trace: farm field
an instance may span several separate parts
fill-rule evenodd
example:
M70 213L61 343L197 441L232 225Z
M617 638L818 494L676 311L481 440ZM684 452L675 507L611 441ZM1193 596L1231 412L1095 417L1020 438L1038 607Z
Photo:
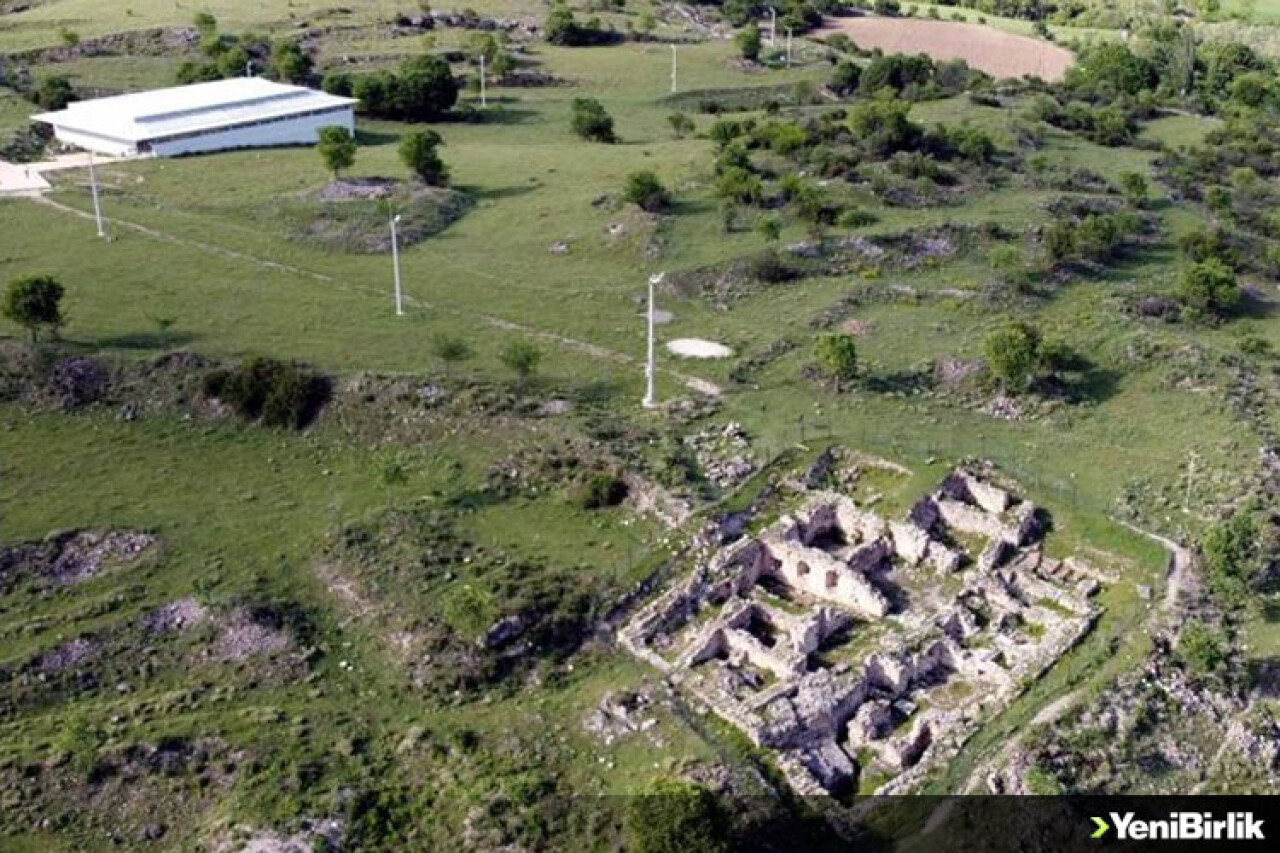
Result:
M49 171L50 192L0 199L0 285L46 276L63 285L56 336L6 311L0 344L0 849L145 851L652 850L653 804L672 791L733 849L785 850L788 836L819 850L848 848L819 816L897 775L850 745L851 772L813 806L769 750L617 642L619 627L706 562L709 544L762 530L813 480L894 521L959 472L982 472L1044 510L1036 560L1078 560L1097 572L1088 631L1010 693L916 782L910 793L1275 793L1265 745L1277 732L1276 432L1280 427L1280 257L1268 212L1280 194L1265 156L1276 107L1249 61L1218 72L1232 79L1117 94L1114 31L1056 27L1045 42L1026 20L904 17L828 17L785 49L751 41L718 4L570 4L590 44L549 42L547 3L482 0L424 21L416 3L212 0L204 5L48 0L0 17L0 137L23 133L43 81L61 76L81 96L173 85L183 65L208 62L209 35L138 51L113 47L122 32L193 33L195 12L210 12L223 42L295 39L311 61L307 85L401 73L415 57L439 57L459 85L456 105L424 122L359 109L353 162L335 167L309 145L101 163L94 170L108 239L97 237L88 170ZM401 146L425 130L437 135L448 186L432 186L407 165ZM1171 714L1143 673L1240 734L1227 748L1205 736L1201 713ZM656 406L645 408L646 284L657 273ZM574 132L587 97L613 120L611 144ZM728 348L727 358L681 358L665 348L679 338ZM910 815L877 841L919 845L926 816ZM254 405L237 395L257 381L294 383ZM1119 713L1151 722L1101 735L1094 726ZM476 86L478 52L511 68ZM932 568L924 589L960 590L960 577ZM1012 335L1031 342L1023 365L996 346ZM988 560L979 537L951 532L948 541ZM394 263L386 239L395 213L404 216ZM1142 771L1154 753L1173 764L1165 774ZM404 316L395 313L393 262L404 294ZM662 191L631 192L646 172ZM707 662L738 678L730 655ZM274 75L270 46L253 59ZM1019 644L1046 629L1023 623Z
M866 17L839 20L832 28L819 31L820 36L837 32L845 34L861 47L896 53L924 52L937 59L964 59L971 66L998 78L1032 75L1050 82L1060 80L1073 61L1070 51L1034 38L1001 32L981 25L950 21L906 20Z

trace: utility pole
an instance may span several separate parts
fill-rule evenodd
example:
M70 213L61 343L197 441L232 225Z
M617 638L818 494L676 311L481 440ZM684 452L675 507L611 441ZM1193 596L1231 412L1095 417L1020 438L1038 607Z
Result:
M677 46L674 44L671 45L672 58L671 77L671 92L676 94L678 87L678 71Z
M787 27L786 56L786 64L789 69L792 64L792 27Z
M400 316L404 315L401 282L400 267L398 253L397 225L401 220L401 216L397 214L391 218L390 223L392 253L393 257L394 287L396 315Z
M105 238L106 234L104 229L95 170L94 165L94 156L91 150L88 153L88 165L97 231L98 238Z
M482 108L487 107L486 80L486 59L485 55L482 51L479 58L480 72L480 95Z
M772 6L769 7L770 19L770 29L769 44L770 48L776 47L776 35L777 21L776 8Z
M647 355L645 372L646 380L646 393L642 404L645 409L652 409L657 407L655 384L656 380L655 347L655 288L662 283L665 273L658 273L649 277L648 288L647 334Z

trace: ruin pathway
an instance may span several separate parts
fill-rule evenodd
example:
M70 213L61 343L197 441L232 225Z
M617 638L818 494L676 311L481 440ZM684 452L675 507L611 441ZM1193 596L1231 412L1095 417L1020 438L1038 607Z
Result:
M214 256L252 264L275 271L294 275L350 292L385 295L381 289L349 284L326 274L248 254L214 244L189 239L164 232L131 221L105 216L104 223L122 227L156 240L189 247ZM448 308L405 294L405 302L420 308L478 320L492 327L515 332L598 358L639 366L641 359L605 347L496 316ZM691 390L709 397L718 397L723 389L710 381L667 368L659 368L659 372L671 376ZM93 214L52 199L42 193L31 194L32 200L68 214L92 220Z

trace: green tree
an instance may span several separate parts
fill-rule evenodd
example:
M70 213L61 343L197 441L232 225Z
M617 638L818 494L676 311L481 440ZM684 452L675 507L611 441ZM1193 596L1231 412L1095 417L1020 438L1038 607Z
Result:
M471 358L473 354L471 347L461 338L448 335L442 335L435 338L432 343L432 352L442 361L451 367Z
M65 291L63 285L54 278L46 275L32 275L13 280L6 290L2 310L3 316L28 330L33 342L37 341L41 330L47 331L52 338L66 322L61 310L61 301Z
M1024 254L1016 245L1002 245L993 250L990 255L990 263L1005 284L1017 290L1022 291L1028 288L1030 281Z
M272 45L270 59L271 74L276 79L295 84L307 83L311 76L314 63L310 55L305 52L296 40L289 39L278 41Z
M1177 291L1178 300L1194 311L1222 316L1230 312L1239 302L1240 294L1235 272L1218 257L1210 257L1205 260L1185 267L1180 276Z
M565 3L557 2L552 8L543 24L543 36L549 43L565 46L577 44L581 38L581 32L571 9Z
M692 118L682 112L677 112L672 114L668 117L668 121L676 138L680 139L685 137L692 133L695 129L695 124Z
M579 97L572 101L571 125L573 132L581 138L590 141L612 143L617 141L613 120L599 101L593 98Z
M67 105L76 99L75 91L70 81L66 76L58 75L52 75L41 80L33 95L34 102L45 110L54 111L65 109Z
M853 380L857 374L858 361L856 340L851 334L840 332L828 332L818 336L814 345L814 356L819 368L823 374L832 380L838 394L842 383Z
M1127 201L1135 207L1141 207L1146 203L1148 195L1148 182L1143 174L1135 172L1126 172L1120 175L1119 181L1121 190Z
M399 147L399 155L402 161L423 183L433 186L445 186L448 182L448 170L436 149L443 144L442 138L433 130L411 132L405 136Z
M737 46L743 59L752 62L758 61L762 48L762 37L758 26L753 21L740 31L735 38Z
M1262 568L1260 533L1257 523L1249 512L1239 511L1227 519L1211 526L1204 531L1198 543L1198 549L1208 587L1215 597L1227 604L1238 605L1244 602L1246 593L1252 579Z
M1020 391L1025 389L1040 367L1040 349L1041 337L1038 330L1026 323L1019 321L1012 321L988 333L983 340L984 355L989 369L1007 390Z
M759 220L756 226L757 232L764 238L766 242L771 244L775 243L780 239L781 233L781 224L777 217L773 216L767 216Z
M537 346L530 342L522 340L513 340L500 352L500 359L504 365L513 372L522 383L528 381L535 373L543 357L543 353Z
M670 202L670 194L657 177L652 171L644 170L628 174L623 194L626 201L636 205L649 212L654 213L661 211Z
M193 24L200 36L205 37L212 36L217 32L218 26L216 18L210 13L206 11L195 13L193 20Z
M447 61L439 56L427 54L409 59L400 69L395 95L398 112L408 121L433 121L447 113L457 102L459 86Z
M624 816L625 849L630 853L728 853L729 848L726 842L726 817L714 794L692 783L665 780L656 784L650 793L631 798Z
M1186 623L1179 632L1177 648L1179 654L1187 663L1194 673L1204 675L1211 674L1219 669L1226 661L1226 649L1224 644L1216 633L1203 620L1195 619Z
M357 146L353 136L345 127L333 125L320 128L317 148L324 163L336 181L342 170L349 168L355 163Z

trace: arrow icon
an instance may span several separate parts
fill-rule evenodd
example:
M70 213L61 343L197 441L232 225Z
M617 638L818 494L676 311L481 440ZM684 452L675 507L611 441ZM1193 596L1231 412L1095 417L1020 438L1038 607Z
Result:
M1091 818L1097 826L1097 828L1090 837L1095 839L1103 836L1110 828L1109 824L1101 818L1095 816Z

